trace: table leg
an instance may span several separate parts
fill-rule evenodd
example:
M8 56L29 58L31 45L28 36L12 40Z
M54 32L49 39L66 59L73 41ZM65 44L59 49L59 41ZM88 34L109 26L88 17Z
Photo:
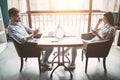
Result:
M71 71L65 66L64 61L64 53L62 53L62 64L61 65L65 67L67 71L69 71L71 79L72 79L73 76ZM64 52L64 47L62 47L62 52Z
M48 62L52 64L52 67L54 63L58 63L59 62L54 60L58 57L58 52L59 51L54 52L53 56L54 55L55 56L51 62ZM67 55L63 55L67 58L68 61L64 61L64 63L70 63L70 60ZM57 55L55 55L56 53ZM68 52L68 54L69 54L69 53Z
M60 66L62 66L66 68L67 70L68 71L69 71L71 79L72 79L73 76L71 71L65 66L64 61L64 54L63 52L62 55L62 62L60 62L60 49L61 47L58 47L58 64L53 70L50 75L50 79L52 79L52 75L55 70ZM62 53L63 51L64 53L64 47L62 47Z
M50 79L52 79L52 75L55 70L60 66L60 47L58 47L58 64L53 70L50 75Z

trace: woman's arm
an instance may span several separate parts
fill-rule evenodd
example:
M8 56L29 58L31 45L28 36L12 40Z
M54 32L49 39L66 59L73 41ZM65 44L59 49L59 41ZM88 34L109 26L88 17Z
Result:
M97 31L99 26L102 21L102 19L99 19L98 23L97 24L94 29L94 31Z
M100 40L104 40L103 39L98 33L99 28L98 30L98 28L103 19L99 19L98 23L97 24L94 29L95 30L91 29L92 33L96 35Z
M110 39L113 35L112 34L108 34L105 38L106 39Z
M103 38L99 35L97 31L93 30L92 29L93 34L95 34L100 40L104 40L104 38Z

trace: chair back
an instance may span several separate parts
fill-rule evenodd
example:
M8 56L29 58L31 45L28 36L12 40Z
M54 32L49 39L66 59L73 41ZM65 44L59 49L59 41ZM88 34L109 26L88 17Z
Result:
M92 43L87 45L86 56L87 57L107 57L109 53L111 47L114 39L114 37L113 37L109 40L102 41L100 42Z
M31 43L27 42L22 44L18 43L16 40L12 39L13 42L17 52L20 58L21 57L37 57L41 55L41 51L37 44L38 43Z

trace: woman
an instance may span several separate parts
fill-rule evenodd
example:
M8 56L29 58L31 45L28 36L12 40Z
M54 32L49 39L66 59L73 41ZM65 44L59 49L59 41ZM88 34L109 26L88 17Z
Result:
M110 12L108 12L104 14L103 17L104 18L99 19L99 20L95 28L93 29L95 30L91 29L92 33L96 36L94 37L89 41L89 42L93 41L91 42L95 41L109 39L113 36L115 35L114 21L114 18L112 13ZM77 48L74 48L73 46L72 50L72 54L70 55L72 55L72 59L71 63L66 67L69 69L75 69L75 61L77 54ZM99 24L100 25L103 20L104 26L99 28Z
M102 40L109 39L115 34L114 21L113 14L111 12L107 12L107 14L106 12L101 20L100 18L94 30L90 30L96 35L92 40ZM98 29L99 26L102 21L104 22L104 26Z

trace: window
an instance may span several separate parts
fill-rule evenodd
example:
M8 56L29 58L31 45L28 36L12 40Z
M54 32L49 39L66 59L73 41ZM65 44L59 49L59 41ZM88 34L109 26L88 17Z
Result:
M31 10L36 10L34 11L39 10L88 10L89 8L89 0L30 0L30 4Z
M90 0L8 0L9 9L11 7L15 7L19 9L21 10L19 11L23 14L22 16L22 20L25 24L29 25L33 28L34 28L39 25L42 30L51 29L50 25L51 26L57 26L60 22L61 26L66 26L66 29L68 29L68 28L75 31L78 34L80 34L84 32L87 32L90 27L94 27L96 24L98 20L102 15L104 13L100 13L100 11L111 11L113 12L118 10L119 4L119 0L92 0L92 10L91 11L89 10L89 6ZM27 4L31 5L30 6L30 11L34 11L32 12L26 13L27 9ZM61 13L55 13L55 11L62 11L62 15ZM89 16L89 12L91 12L93 13L90 15ZM72 13L66 12L68 11L72 11ZM29 1L29 3L25 3L28 1ZM97 12L92 12L93 10ZM78 11L77 13L74 11ZM53 10L53 14L52 12ZM30 17L29 15L30 13ZM48 27L49 25L49 29ZM81 11L83 12L80 12Z

